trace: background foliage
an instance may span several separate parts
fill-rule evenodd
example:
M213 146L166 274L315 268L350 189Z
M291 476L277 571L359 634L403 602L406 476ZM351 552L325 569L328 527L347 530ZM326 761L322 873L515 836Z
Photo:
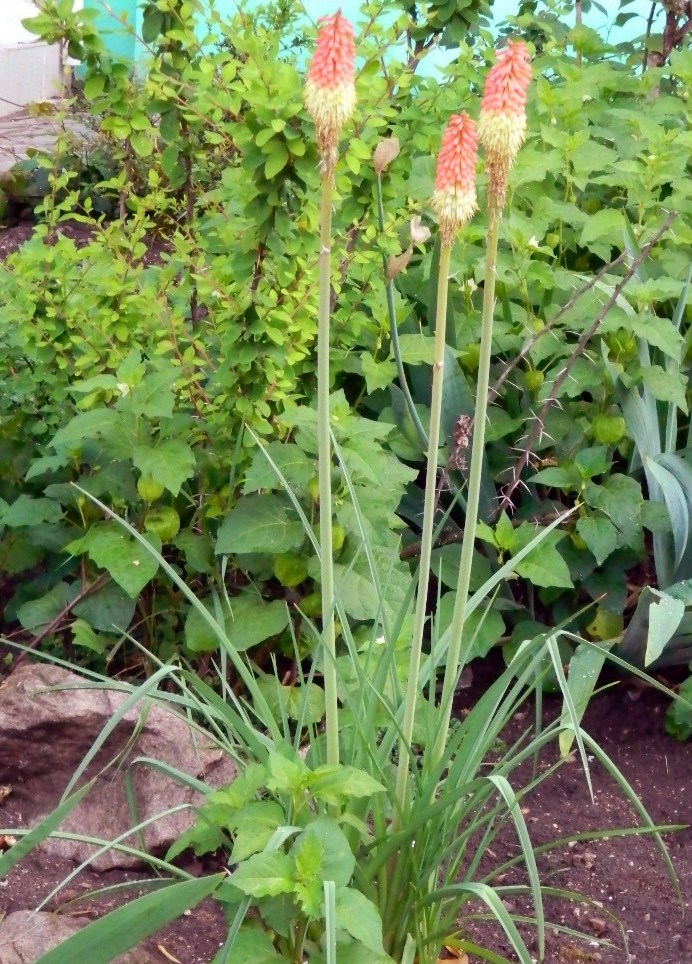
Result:
M75 482L145 533L225 621L231 639L261 661L278 648L292 658L311 649L303 618L319 618L318 568L295 511L261 449L277 464L313 523L319 518L313 460L317 160L301 105L302 29L288 1L226 21L200 0L146 3L143 34L151 55L148 75L135 83L126 65L110 60L87 12L50 0L32 23L38 35L63 42L85 65L82 96L110 160L101 181L62 159L39 162L47 183L34 237L3 265L0 340L6 360L0 397L0 452L9 469L0 483L0 562L6 634L90 650L96 660L124 651L128 662L140 659L120 635L125 631L163 657L181 649L190 658L215 650L217 642L141 549L69 484ZM529 106L529 139L512 173L510 206L500 254L482 553L477 556L476 585L567 506L577 507L569 521L517 567L518 581L502 593L475 638L478 655L502 639L508 648L562 620L598 641L619 637L641 584L653 581L650 539L672 539L671 500L652 499L622 392L647 392L650 403L679 411L671 449L687 460L689 333L686 282L689 263L692 52L683 44L658 66L642 69L642 44L610 46L592 31L524 2L511 28L534 44L536 81ZM487 31L487 3L414 5L386 3L364 6L358 81L359 110L337 173L336 247L345 253L333 276L333 388L339 438L375 544L390 561L393 602L416 558L423 452L402 399L390 334L381 261L408 248L410 219L430 220L429 200L441 118L470 105L494 40ZM452 607L463 515L464 462L458 419L472 413L485 225L479 217L454 251L440 474L441 537L435 552L439 607ZM405 370L423 425L427 414L436 253L429 243L416 243L407 268L394 277L394 312ZM354 627L380 618L350 500L336 498L335 541L341 592ZM385 229L378 230L371 152L383 136L398 136L403 149L383 178ZM80 246L59 232L64 219L81 219L92 231ZM431 74L425 64L438 45L457 48L454 61Z

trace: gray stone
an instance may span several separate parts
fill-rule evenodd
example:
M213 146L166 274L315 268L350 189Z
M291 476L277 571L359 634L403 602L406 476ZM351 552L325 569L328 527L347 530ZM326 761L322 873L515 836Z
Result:
M80 926L74 922L58 915L42 912L21 911L10 914L0 921L0 964L34 964L43 955L66 940L79 930ZM112 964L155 964L156 959L149 952L133 950L113 959Z
M183 803L192 806L151 823L142 833L148 852L160 855L195 819L192 807L200 803L200 794L146 764L132 764L138 756L166 763L214 788L230 783L236 774L234 764L211 740L161 703L150 699L129 709L91 762L80 785L95 776L95 785L65 820L59 829L111 841L141 821ZM0 825L21 828L31 827L54 809L77 767L127 697L126 693L94 688L92 683L58 667L42 664L23 664L0 687L0 781L10 792L0 803ZM52 855L84 860L99 848L89 844L52 838L41 845ZM108 850L94 859L92 866L98 870L139 865L138 858ZM133 821L126 796L126 773L131 774L138 819ZM138 848L139 843L132 835L124 843Z

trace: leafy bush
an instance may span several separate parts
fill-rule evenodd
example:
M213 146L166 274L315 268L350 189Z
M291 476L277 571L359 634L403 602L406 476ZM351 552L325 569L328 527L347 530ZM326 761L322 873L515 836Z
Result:
M192 573L211 606L219 581L213 554L244 507L274 506L274 532L281 533L286 507L251 485L259 464L253 435L294 439L296 407L314 395L315 252L306 232L316 227L317 160L301 111L297 60L277 36L272 19L226 21L204 7L208 33L200 39L193 29L199 3L175 13L149 3L144 23L153 58L141 86L133 83L123 65L109 61L85 11L69 15L48 3L33 25L43 37L66 39L86 64L85 89L91 108L119 153L121 168L103 189L119 195L128 226L99 227L85 248L41 232L6 264L3 339L12 364L3 393L11 412L1 429L14 474L3 483L8 512L20 497L27 512L0 518L8 577L31 571L6 612L31 632L62 629L71 624L69 602L113 572L87 552L63 566L65 546L84 537L92 523L64 486L76 480L144 530L159 527L171 559ZM613 50L589 32L568 32L560 19L543 18L529 142L511 174L511 208L498 260L499 317L495 328L485 477L481 500L486 550L475 557L475 585L567 506L578 509L544 547L542 560L529 558L519 567L526 584L504 589L476 650L570 617L583 602L599 601L570 624L598 641L622 633L628 578L647 558L649 538L667 539L668 513L650 495L640 470L628 471L634 442L610 374L621 372L661 403L687 409L686 307L677 328L671 318L687 272L689 170L689 50L674 51L669 66L639 72L632 49ZM409 248L409 222L428 213L437 115L457 108L459 90L474 89L478 64L486 55L482 36L436 79L421 72L425 29L410 38L413 61L388 52L409 21L372 22L363 46L357 93L362 107L337 175L336 239L345 251L332 276L333 389L343 392L385 463L370 480L383 495L365 501L390 539L400 528L393 509L408 522L403 558L417 559L422 494L413 479L423 468L421 433L427 424L438 252L418 241L392 283L389 315L381 262ZM449 302L439 497L446 525L434 554L445 608L458 565L465 473L454 435L473 407L472 377L478 362L478 312L484 279L479 254L487 228L481 216L453 257ZM258 552L232 552L231 594L244 588L257 612L279 599L313 600L315 567L296 562L304 548L282 536ZM144 385L170 384L164 415L139 411L131 442L91 449L93 437L77 438L86 413L97 423L130 405L117 386L129 385L128 365ZM186 608L152 577L139 594L139 624L129 630L169 652ZM144 472L143 448L165 444L185 432L185 475ZM381 180L382 230L373 203L379 186L368 158L385 131L404 146ZM79 184L60 178L44 208L52 227L80 204ZM345 507L335 516L344 538L346 564L358 555L360 536ZM159 260L144 260L154 232L164 234ZM637 338L656 354L650 365L636 363ZM318 504L302 476L301 503L313 515ZM136 164L145 165L146 189L130 192ZM640 258L627 253L630 234L644 250ZM419 430L400 390L409 386ZM158 598L168 614L153 631ZM572 41L582 54L579 66L565 50ZM286 628L278 634L286 651L293 649ZM202 645L187 634L188 656ZM386 52L386 75L377 65Z

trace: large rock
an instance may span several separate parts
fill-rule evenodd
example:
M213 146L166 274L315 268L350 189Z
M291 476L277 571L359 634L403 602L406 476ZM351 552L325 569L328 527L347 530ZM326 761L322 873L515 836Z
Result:
M9 794L0 794L0 826L31 827L53 810L77 767L128 695L95 687L88 681L53 665L23 664L0 687L0 785L9 788ZM60 829L111 841L135 825L127 803L125 776L131 773L139 822L180 804L198 805L201 795L146 764L131 765L137 757L147 757L165 763L216 788L232 781L236 770L231 760L186 721L160 703L149 700L129 709L91 762L81 783L96 776L95 786L63 822ZM194 811L189 808L151 823L142 834L148 852L161 854L194 820ZM52 838L43 845L53 855L82 860L96 852L93 845ZM93 866L99 870L137 865L137 859L110 849L94 859ZM139 842L131 836L124 843L137 847Z
M0 964L34 964L43 955L69 938L80 929L80 925L72 921L54 914L41 912L20 911L10 914L0 922ZM149 952L134 950L114 958L112 964L156 964L155 958Z

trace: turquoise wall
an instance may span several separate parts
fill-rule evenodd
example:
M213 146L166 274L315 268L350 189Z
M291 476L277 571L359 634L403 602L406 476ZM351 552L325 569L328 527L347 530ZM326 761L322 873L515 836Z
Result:
M115 56L135 62L144 60L145 51L136 40L136 35L140 33L141 16L138 12L138 0L84 0L84 6L97 11L97 23L102 29L109 48ZM619 3L612 1L606 8L594 3L584 17L584 23L595 29L603 36L614 42L644 33L652 0L631 0L626 9L632 17L624 27L614 28L613 22L619 11ZM358 12L363 0L302 0L308 18L315 20L326 13L331 13L340 7L343 14L355 22L359 19ZM493 9L497 21L516 13L519 0L494 0ZM209 0L221 14L231 14L239 5L238 0ZM243 7L252 7L252 0L244 0ZM661 6L656 20L660 22ZM661 25L655 22L654 31Z

